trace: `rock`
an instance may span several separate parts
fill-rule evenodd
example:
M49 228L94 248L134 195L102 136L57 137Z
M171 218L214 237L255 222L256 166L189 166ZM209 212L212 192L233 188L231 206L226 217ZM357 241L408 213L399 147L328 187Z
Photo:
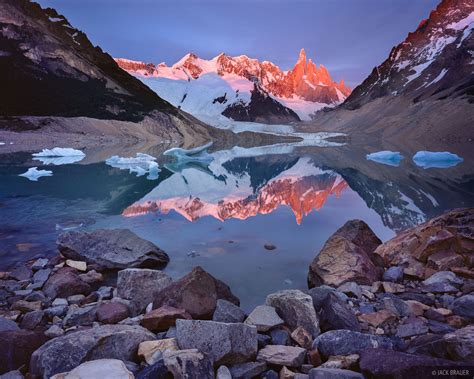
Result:
M203 353L195 349L191 349L189 350L167 351L163 354L164 363L167 368L172 374L174 378L179 378L214 379L214 371L212 361Z
M39 348L31 355L30 372L34 375L49 377L58 373L69 371L87 360L104 359L102 358L118 359L124 361L133 361L140 343L149 340L154 340L155 336L147 330L138 326L116 325L104 325L90 329L82 330L52 339Z
M247 361L253 359L257 352L257 332L256 328L244 324L232 323L223 323L211 321L193 320L176 320L176 329L178 345L181 349L197 349L202 352L207 354L215 364L225 364L229 363L233 364Z
M86 273L82 274L79 274L79 278L83 281L89 284L94 284L102 282L103 280L104 279L102 274L94 270L91 270Z
M27 366L31 356L35 350L45 343L47 339L43 333L33 331L19 330L15 331L4 331L0 332L0 374L3 374L9 371L17 369L24 365Z
M217 369L216 379L233 379L231 373L227 367L225 366L220 366L218 370Z
M94 264L104 269L147 268L163 267L169 262L169 258L167 254L152 243L141 238L129 230L125 229L100 229L92 232L85 232L71 231L61 234L58 238L57 242L60 253L68 259L85 261L89 264Z
M383 308L392 312L398 316L411 316L411 309L409 305L398 297L392 294L384 294L381 300L381 304Z
M154 309L167 305L186 310L194 319L210 319L215 311L218 299L222 299L227 300L237 305L241 304L239 299L233 295L229 287L225 284L215 278L200 267L195 267L192 271L179 280L170 284L156 295L153 304Z
M259 332L257 336L258 344L258 348L262 348L267 345L271 343L271 337L265 334L260 334Z
M88 306L81 308L74 306L69 307L67 314L64 318L63 322L64 326L68 327L75 326L84 326L91 325L96 319L97 307L93 305L94 306Z
M269 371L264 372L262 376L262 379L279 379L279 375L276 371L272 370L267 370Z
M434 274L427 279L422 282L423 285L426 286L438 284L449 284L453 286L459 287L463 285L463 280L457 277L456 274L450 271L439 271Z
M30 280L30 279L33 275L33 274L32 270L25 265L18 265L14 270L10 272L9 277L18 281Z
M469 294L460 297L453 301L450 307L454 314L473 320L474 320L474 294Z
M245 324L252 325L256 327L258 332L265 332L275 327L283 324L284 322L278 315L273 307L265 305L260 305L255 308L250 314L245 321Z
M51 327L47 329L44 333L47 337L51 338L55 338L63 335L64 334L64 330L57 325L52 325Z
M327 361L320 366L320 368L343 369L348 369L357 368L359 359L359 354L351 354L346 356L330 356Z
M213 321L229 323L239 323L244 321L245 317L245 312L241 308L234 304L226 300L222 299L218 299L216 303L216 309L213 315Z
M306 331L303 327L298 327L291 333L291 337L297 344L305 349L310 350L312 347L313 339L310 333Z
M45 309L45 315L50 319L51 319L55 317L62 317L66 314L68 310L68 306L54 306L56 307L52 307Z
M16 322L15 322L11 320L0 316L0 332L7 331L15 331L20 330L20 329Z
M167 339L164 339L152 341L145 341L139 344L138 351L138 356L144 359L147 364L151 365L155 363L161 358L163 353L168 350L173 351L179 350L177 343L175 338L171 338ZM159 359L155 359L158 355Z
M18 370L14 370L6 373L2 375L0 375L0 379L24 379L24 377L22 373Z
M257 361L260 361L275 365L293 367L300 367L304 362L306 354L306 350L302 348L298 347L278 345L268 345L259 351L257 357Z
M361 329L356 316L353 311L345 302L341 300L334 294L330 293L321 309L320 316L320 326L323 331L341 329L346 329L356 331L360 331Z
M279 379L294 379L296 375L293 371L289 370L287 367L283 366L280 370L279 375Z
M66 265L75 269L83 272L87 271L87 263L83 261L78 261L69 259L65 261Z
M103 303L98 306L96 311L97 315L97 320L102 323L107 324L115 324L128 317L129 315L128 307L123 304L115 302L109 303Z
M122 361L115 359L100 359L86 362L81 364L69 372L54 375L51 379L88 379L92 378L115 379L134 379L134 374L130 372Z
M309 289L306 293L311 296L311 297L313 301L313 305L317 313L318 312L319 312L323 305L326 300L327 296L331 293L336 293L336 289L332 287L324 285L320 286Z
M42 306L41 301L38 301L30 302L22 300L18 300L12 305L11 309L20 311L24 313L41 310Z
M55 306L68 306L69 303L68 303L67 299L61 298L55 298L51 305L54 307Z
M74 269L68 267L66 268L61 268L47 280L43 288L43 292L50 298L54 298L58 297L65 298L72 295L81 294L88 295L91 291L91 287L80 279L77 273Z
M85 296L81 294L77 294L77 295L68 296L67 300L69 304L76 305L81 303L85 300Z
M474 208L467 208L465 209L456 209L415 227L406 230L390 240L377 247L374 253L375 257L383 262L385 266L392 266L405 265L413 270L421 270L423 273L431 255L443 252L444 257L460 257L460 260L454 259L465 264L471 261L470 254L472 254L472 236L474 233ZM435 270L446 269L434 266ZM431 261L431 265L436 261Z
M52 271L51 269L39 269L33 276L33 283L37 283L38 285L38 287L42 287L49 277Z
M162 359L150 366L147 366L140 371L136 376L136 379L168 379L170 374L169 375L168 370L165 365L163 359Z
M385 293L396 294L405 292L405 286L401 284L389 282L383 282L382 285Z
M320 333L318 318L314 310L312 297L298 290L284 290L268 295L266 301L266 305L273 306L276 310L278 314L292 330L296 329L297 327L301 326L311 333L314 338Z
M25 315L22 320L20 324L22 329L33 330L37 328L42 322L44 317L44 311L40 310L36 310L38 311L33 311L26 314Z
M391 282L398 283L402 281L403 279L404 270L403 267L397 266L392 266L385 271L382 278L384 282Z
M143 269L132 269L119 270L117 281L117 292L118 296L131 301L132 313L133 315L137 315L142 312L149 303L153 302L155 296L166 287L171 284L172 280L167 274L159 270Z
M315 257L310 266L308 278L308 283L309 287L314 287L322 284L326 284L337 287L346 282L352 281L357 283L370 285L381 277L381 270L375 266L372 260L374 250L381 242L364 222L359 220L353 220L347 222L328 239L319 254Z
M415 316L421 316L425 313L424 312L432 308L424 304L414 300L407 300L406 302L408 305L410 309L411 314Z
M275 329L270 332L271 337L271 343L274 345L290 345L290 334L287 330L283 329Z
M165 305L148 313L144 315L144 316L140 323L141 325L151 331L156 332L166 331L171 327L175 325L177 319L191 319L191 317L186 311L182 309L178 309L167 305Z
M340 355L358 354L363 350L368 348L379 347L388 349L392 349L393 345L392 341L386 337L367 334L346 330L327 331L316 338L313 344L313 348L318 350L321 355L325 357Z
M407 348L405 352L412 354L429 355L435 357L447 359L450 359L448 353L446 349L446 344L443 340L443 335L427 334L425 335L417 336L411 339Z
M443 340L446 344L446 347L450 357L455 360L457 360L465 362L474 363L474 325L471 325L447 334L443 335Z
M404 323L399 325L397 331L396 336L403 338L424 334L428 332L428 327L426 322L421 319L417 318L410 318L406 320L405 319Z
M47 301L46 297L42 291L34 291L27 295L24 300L29 301L40 301L45 302Z
M366 322L371 325L375 327L377 327L387 322L392 321L397 319L397 315L391 311L389 310L383 309L381 310L376 312L364 314L358 317L360 321Z
M434 320L428 320L427 327L428 325L428 329L431 333L440 334L444 334L452 332L456 329L453 327L443 322L439 322Z
M362 289L357 283L353 282L346 282L341 285L336 289L350 297L354 297L359 298L362 296Z
M427 356L410 354L381 348L362 350L359 364L362 372L365 376L372 378L428 378L432 377L432 372L442 368L455 368L456 363L452 361L435 358Z
M35 271L38 270L42 269L46 267L49 261L45 258L39 258L32 264L31 269Z
M316 368L309 371L309 379L364 379L363 375L357 372L352 371L343 369Z
M231 379L245 379L257 377L264 372L267 368L266 362L248 362L246 363L242 363L234 365L230 367Z

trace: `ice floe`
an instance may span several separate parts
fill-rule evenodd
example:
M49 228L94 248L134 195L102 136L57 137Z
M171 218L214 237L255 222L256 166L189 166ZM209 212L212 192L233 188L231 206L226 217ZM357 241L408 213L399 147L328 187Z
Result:
M81 151L76 149L56 147L52 149L43 149L41 152L32 154L35 160L41 161L43 164L48 165L50 164L55 165L59 165L70 164L78 162L85 158L85 154Z
M403 156L399 153L401 152L395 152L387 150L376 152L369 154L366 155L366 159L374 161L378 163L379 163L392 166L399 166L400 163L403 158Z
M423 151L419 151L413 156L413 160L417 166L427 169L428 168L447 168L455 166L464 160L456 154L448 152L439 152Z
M115 168L129 170L130 173L135 173L139 177L148 174L147 179L154 180L158 178L160 170L158 163L155 162L156 158L150 155L142 153L136 153L136 157L125 157L113 156L106 160L106 164L110 166Z
M54 172L47 170L38 170L37 167L31 167L25 173L18 175L24 177L25 177L31 181L38 181L39 178L45 176L52 176Z
M191 149L173 148L168 150L163 153L166 156L170 156L175 157L177 161L186 162L192 161L203 162L211 162L214 158L207 151L208 148L212 146L212 142L211 142L204 145Z

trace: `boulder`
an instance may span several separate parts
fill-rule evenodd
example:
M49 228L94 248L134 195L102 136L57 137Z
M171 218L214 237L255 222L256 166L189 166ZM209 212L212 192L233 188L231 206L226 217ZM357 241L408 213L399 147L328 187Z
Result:
M141 342L151 340L156 340L154 334L139 326L117 325L104 325L90 329L82 330L59 337L53 339L44 344L31 355L30 368L30 372L34 375L45 377L49 377L55 374L69 371L76 367L87 360L91 360L107 358L125 361L132 361L135 359L138 347Z
M226 300L222 299L218 299L216 305L216 309L213 315L213 321L229 323L239 323L244 321L245 317L245 313L241 308L234 304Z
M393 342L387 337L373 335L347 330L335 330L326 332L316 338L313 344L313 348L317 349L322 356L326 357L340 355L358 354L364 349L381 347L379 348L393 349Z
M122 361L115 359L99 359L97 360L89 361L81 364L69 372L57 374L51 377L51 379L88 379L93 378L112 379L134 379L133 373L129 371Z
M373 261L373 252L381 242L364 222L359 220L353 220L348 222L333 234L326 242L320 252L314 259L310 265L308 277L309 288L325 284L337 287L346 282L352 281L361 284L370 285L381 278L382 270L375 265Z
M293 330L300 326L306 329L314 337L320 334L319 321L313 306L313 301L311 297L299 290L283 290L278 292L268 295L266 299L266 304L275 308L278 314L292 330Z
M172 283L172 279L165 273L158 270L146 269L128 268L118 272L117 281L117 295L124 299L130 300L131 310L133 315L137 315L143 311L147 305L153 302L155 295Z
M269 306L265 305L260 305L255 308L250 314L245 321L246 324L255 326L258 332L265 332L277 326L285 324L284 322L278 315L274 307Z
M168 255L154 244L137 236L136 234L126 229L100 229L92 232L69 231L60 235L57 240L58 249L62 255L69 259L84 261L90 264L94 264L103 269L147 268L164 267L169 261Z
M363 375L357 372L352 371L343 369L317 368L314 368L309 371L309 379L363 379L364 377Z
M257 377L267 369L267 366L265 362L245 362L247 363L242 363L231 366L229 370L232 376L230 377L233 379L245 379Z
M144 367L142 370L137 373L136 378L137 379L169 379L170 375L164 363L163 358L155 363L149 366Z
M428 332L428 327L427 323L424 319L413 317L409 317L411 318L406 319L403 323L399 325L397 331L396 336L403 338L412 337L418 335L424 334Z
M255 327L237 323L223 323L211 321L193 320L176 320L176 331L178 346L182 349L197 349L202 352L207 354L214 363L218 365L223 364L233 364L248 361L254 358L257 352L257 331Z
M320 325L322 330L324 331L340 329L346 329L356 331L361 331L361 327L355 314L351 308L343 301L338 298L334 293L330 293L326 299L321 309L320 316Z
M226 284L215 278L200 267L195 267L192 271L179 280L172 283L156 294L153 304L154 309L167 305L186 310L194 319L210 319L215 311L218 299L228 300L236 305L240 304L239 299L233 295L230 289Z
M447 351L449 355L452 359L471 363L472 365L474 362L474 325L471 325L447 334L443 335L443 341L445 342Z
M345 356L330 356L326 362L319 366L321 368L344 369L357 369L358 366L359 356L358 354L352 354Z
M24 316L21 322L21 328L24 329L33 330L40 326L43 322L45 312L41 310L36 310L38 311L33 311L26 314Z
M157 360L157 356L161 359L163 353L168 350L175 351L179 350L177 343L175 338L168 338L170 339L165 339L150 341L145 341L141 343L138 348L138 356L144 359L146 363L150 365L154 364Z
M374 327L378 327L383 324L387 322L392 321L397 319L397 315L391 311L386 309L382 309L382 310L375 312L365 314L361 315L358 317L360 321L366 322Z
M107 324L115 324L123 320L129 316L128 307L124 304L117 302L112 302L110 303L103 303L98 306L96 312L97 320L102 323Z
M172 374L174 378L185 378L214 379L214 371L212 361L203 353L195 349L188 349L190 350L164 351L163 356L164 364L168 370Z
M96 319L96 311L97 307L94 305L90 306L86 306L82 308L76 307L78 306L73 306L69 307L67 314L64 318L63 322L64 326L68 327L75 326L84 326L91 325Z
M448 258L457 262L456 266L468 268L472 268L474 245L472 235L474 235L474 208L466 208L464 209L456 209L417 226L406 230L395 237L379 246L374 252L375 258L383 262L385 266L393 266L404 265L408 268L404 272L416 276L423 275L425 268L430 267L436 270L444 270L448 267L441 267L442 261L429 259L442 252L444 261Z
M75 269L66 267L60 269L47 280L43 288L44 294L50 298L54 298L58 297L63 298L78 294L88 295L92 290L89 284L81 280Z
M270 334L271 338L271 344L276 345L290 345L290 334L288 330L281 328L283 329L275 329L271 330Z
M306 349L298 347L279 345L268 345L259 351L257 357L257 361L266 362L264 363L275 365L293 367L300 367L304 362L306 355Z
M322 285L322 286L312 288L306 291L307 294L310 295L313 301L313 305L317 313L318 312L319 312L326 300L327 296L331 293L336 293L337 295L337 290L334 288L326 285Z
M397 283L402 281L404 273L404 271L403 267L397 266L392 266L385 271L383 275L383 281L388 282L393 282Z
M20 329L16 322L15 322L11 320L0 316L0 332L7 331L15 331L20 330Z
M216 379L233 379L230 371L228 367L224 366L220 366L216 374Z
M444 368L452 369L456 367L456 362L427 356L410 354L381 348L375 348L362 351L360 355L360 369L365 376L376 379L403 378L429 378L433 377L432 372Z
M0 332L0 374L3 374L12 370L15 370L24 365L27 367L29 363L30 358L34 351L44 344L47 340L46 336L42 333L33 331L19 330L12 330L8 331L4 331Z
M302 327L298 327L291 333L291 337L297 344L305 349L309 350L312 348L313 340L311 334Z
M151 331L156 332L160 332L168 330L171 327L175 325L177 319L191 319L191 317L186 311L182 309L178 309L167 305L161 307L150 312L145 314L142 319L140 323L141 325Z
M458 298L451 303L450 307L454 314L473 320L474 320L474 294L468 294Z

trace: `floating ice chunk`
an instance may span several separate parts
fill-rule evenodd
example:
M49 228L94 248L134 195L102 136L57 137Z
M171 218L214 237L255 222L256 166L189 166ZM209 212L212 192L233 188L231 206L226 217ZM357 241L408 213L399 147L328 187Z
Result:
M135 173L139 177L148 174L147 179L154 180L158 178L160 170L158 165L159 164L155 162L156 158L147 154L141 153L137 153L135 157L125 157L113 156L106 160L106 164L112 167L120 169L128 169L130 173Z
M53 175L52 171L44 170L38 170L37 167L33 167L28 169L25 173L18 175L25 177L31 181L38 181L39 178L45 176L51 176Z
M43 149L41 152L32 154L35 157L85 157L85 153L79 150L70 148L64 148L56 147L52 149Z
M166 151L163 154L167 156L171 156L175 157L179 161L190 161L211 162L214 158L206 151L211 145L212 147L212 142L192 149L173 148Z
M403 156L399 153L401 152L396 152L385 150L387 151L381 151L369 154L366 155L366 159L374 161L378 163L379 163L392 166L399 166L400 162L403 158Z
M417 166L427 169L428 168L447 168L455 166L464 160L456 154L448 152L437 152L423 151L419 151L413 156L413 160Z
M32 159L40 161L43 165L61 165L72 164L80 161L84 159L84 156L75 156L53 157L45 157L39 156L41 157L36 157Z

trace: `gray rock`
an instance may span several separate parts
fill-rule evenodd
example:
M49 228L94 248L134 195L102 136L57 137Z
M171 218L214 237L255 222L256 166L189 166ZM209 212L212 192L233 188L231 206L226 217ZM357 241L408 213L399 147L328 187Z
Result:
M68 296L67 299L68 303L71 304L79 304L85 299L85 295L81 294L77 294L77 295Z
M363 375L357 372L352 371L343 369L316 368L309 371L309 378L312 379L363 379L364 377Z
M336 292L336 289L332 287L326 285L322 285L322 286L312 288L309 290L305 292L309 295L310 295L313 301L313 305L316 311L319 312L327 297L330 293Z
M319 325L319 321L314 308L312 297L298 290L284 290L268 295L266 300L266 304L274 307L279 315L292 330L296 329L297 327L301 326L311 333L314 338L320 333Z
M234 365L230 367L231 379L247 379L257 377L267 369L267 366L265 362L248 362Z
M262 379L279 379L279 375L276 371L272 370L268 370L262 375Z
M450 307L453 312L457 315L471 319L474 319L474 294L469 294L460 297L453 301Z
M136 315L144 310L146 306L154 300L154 296L170 284L171 284L172 280L167 274L159 270L145 269L132 269L119 270L118 274L117 285L117 292L118 296L131 301L131 306L132 314Z
M155 340L154 334L139 326L115 325L106 325L79 331L55 338L47 342L34 352L31 357L30 369L31 374L49 378L51 376L58 373L70 371L77 366L87 360L91 360L108 358L126 361L134 361L139 344L144 341Z
M337 289L337 290L347 295L347 296L359 298L362 296L362 290L358 283L352 282L347 282L340 285Z
M68 310L68 306L56 306L52 307L45 309L45 314L48 318L52 319L55 316L59 317L63 317L67 312Z
M428 328L431 333L440 334L444 334L449 333L455 331L455 328L443 322L441 322L433 320L428 320Z
M379 309L384 309L388 310L401 317L410 316L411 314L411 309L408 303L403 300L399 299L396 295L390 294L384 294L381 300L380 306L376 307Z
M0 379L23 379L24 377L22 373L18 370L13 370L15 371L10 371L2 375L0 375Z
M271 339L271 343L274 345L289 345L290 343L290 334L287 330L281 329L275 329L270 332Z
M302 348L298 347L279 345L268 345L262 349L258 352L257 359L259 361L265 362L268 364L291 367L300 367L304 362L306 354L306 350Z
M32 311L25 314L20 324L22 329L33 330L39 326L42 322L44 317L44 311L40 310L36 311Z
M52 271L51 269L39 269L33 276L33 281L34 283L38 283L38 285L43 286L49 277Z
M133 373L128 370L124 362L116 359L100 359L96 360L88 361L81 364L69 372L50 378L53 379L67 379L106 378L129 379L134 379Z
M19 326L15 322L11 320L0 316L0 332L7 331L11 331L20 330Z
M97 308L94 304L93 306L87 306L82 308L74 307L70 307L63 321L63 322L66 327L76 326L80 325L81 326L93 325L92 324L96 319Z
M446 344L446 347L450 357L455 360L457 360L465 362L474 363L474 325L470 325L451 333L444 335L443 339Z
M178 345L181 349L196 349L207 354L215 364L225 364L229 363L233 364L247 361L253 359L257 352L257 332L256 328L244 324L234 323L223 323L211 321L193 320L182 320L180 319L176 321L176 333Z
M217 371L216 379L233 379L230 370L225 366L220 366L218 370Z
M258 342L258 348L262 348L267 345L270 344L271 340L271 337L265 334L261 334L259 332L257 336Z
M428 332L428 326L426 322L420 319L416 318L408 318L404 323L399 325L397 331L396 336L403 338L424 334Z
M65 298L72 295L81 294L89 294L91 291L91 287L80 279L75 269L67 267L59 269L55 274L51 275L44 285L43 290L44 294L50 298L54 298L58 297Z
M55 298L51 305L54 307L57 306L68 306L68 304L69 304L67 300L63 298Z
M463 285L463 280L450 271L439 271L434 274L427 279L422 282L422 284L426 286L444 283L445 284L449 284L453 286L459 287Z
M85 261L89 264L95 264L104 269L146 268L159 267L166 265L169 261L168 255L154 244L139 237L134 233L126 229L101 229L91 232L84 232L72 231L61 234L58 238L57 242L60 253L68 259Z
M383 281L389 282L393 282L398 283L402 281L404 273L404 271L403 267L397 266L392 266L384 272L383 277Z
M265 332L277 326L285 324L284 322L278 315L274 307L269 306L265 305L260 305L255 308L250 314L245 321L245 324L252 325L256 327L259 332Z
M51 327L46 330L44 334L48 337L51 338L55 338L63 335L64 334L64 330L57 325L52 325Z
M98 288L96 292L97 292L99 301L106 300L110 300L113 296L113 292L114 288L110 286L102 286ZM140 287L140 286L137 282L137 286Z
M163 354L163 358L165 366L172 374L174 378L179 378L214 379L214 371L212 361L203 353L195 349L188 349L190 350L166 351Z
M42 291L35 291L25 297L25 300L28 301L41 301L43 302L47 300L46 297Z
M386 337L367 334L346 330L334 330L322 334L316 338L313 344L313 348L317 348L321 355L325 357L340 355L358 354L363 350L369 348L374 348L379 347L388 349L392 349L393 345L392 341Z
M234 304L226 300L222 299L218 299L216 305L216 309L213 315L213 321L229 323L240 323L244 321L245 317L245 312L241 308Z
M42 269L46 267L48 263L48 259L44 258L39 258L32 264L31 268L34 270L38 270Z
M320 325L322 330L324 331L340 329L346 329L356 331L362 331L355 313L346 303L342 301L334 294L329 294L320 312Z

